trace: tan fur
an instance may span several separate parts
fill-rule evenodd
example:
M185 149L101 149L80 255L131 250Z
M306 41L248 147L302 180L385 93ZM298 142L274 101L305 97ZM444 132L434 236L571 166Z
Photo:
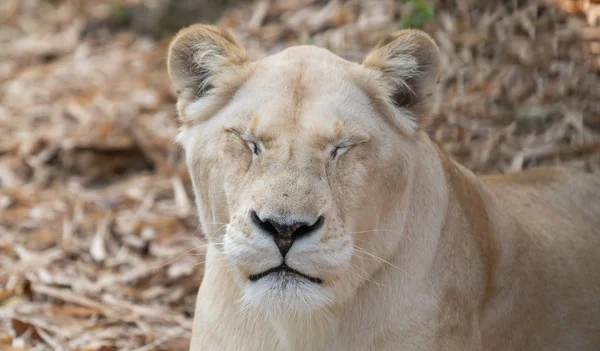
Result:
M191 345L192 351L285 350L487 350L495 351L540 350L600 350L600 176L574 170L542 168L515 174L478 177L449 158L421 130L429 118L429 100L439 69L437 45L421 31L401 31L383 39L361 64L348 62L319 47L297 46L251 63L228 33L205 25L182 30L172 43L169 55L169 72L179 96L178 108L183 125L178 141L184 146L203 230L209 239L205 276L198 295ZM274 274L253 282L248 278L281 264L281 257L272 238L250 221L250 210L284 223L313 222L323 215L322 229L295 241L285 259L288 266L323 281L319 284L298 277L287 280ZM193 75L202 72L211 81L196 94L196 85L204 82Z

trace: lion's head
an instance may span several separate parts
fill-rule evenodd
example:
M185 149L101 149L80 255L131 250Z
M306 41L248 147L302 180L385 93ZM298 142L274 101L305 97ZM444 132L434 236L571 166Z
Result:
M311 46L296 46L254 62L249 60L243 48L226 32L211 26L195 25L181 31L172 42L169 51L169 73L178 95L177 106L182 127L178 140L184 148L203 230L222 259L215 264L228 265L246 306L273 311L313 311L330 307L348 298L391 255L401 240L404 214L402 210L419 160L416 139L417 131L429 115L428 98L436 82L438 71L438 48L427 34L413 30L400 31L381 40L361 64L349 62L324 49Z

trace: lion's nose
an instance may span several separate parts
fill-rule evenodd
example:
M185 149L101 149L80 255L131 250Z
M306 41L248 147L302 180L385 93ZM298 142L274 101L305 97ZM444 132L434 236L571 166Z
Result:
M253 209L251 215L252 222L258 227L267 233L272 236L282 256L285 257L295 240L301 237L307 236L315 232L323 225L324 217L321 216L312 224L304 222L283 223L276 220L267 218L261 219Z

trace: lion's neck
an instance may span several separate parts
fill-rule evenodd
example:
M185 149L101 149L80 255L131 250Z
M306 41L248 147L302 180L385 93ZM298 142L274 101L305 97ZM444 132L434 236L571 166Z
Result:
M516 230L515 224L483 182L470 171L452 160L428 138L424 135L421 145L424 157L429 158L423 162L415 177L415 184L410 207L410 213L405 235L412 238L424 237L419 246L411 248L418 253L411 264L417 268L420 277L427 277L431 291L438 302L437 308L445 314L459 315L464 313L464 318L475 318L484 310L487 303L496 295L498 267L511 261L509 250L503 249L510 245L511 238Z
M495 293L495 275L499 264L508 260L505 253L503 257L501 247L507 243L499 240L509 240L510 233L514 231L508 214L498 205L497 201L482 182L470 171L453 161L435 144L424 134L418 142L420 161L413 177L412 190L399 206L405 213L399 213L392 219L399 222L385 224L390 227L403 227L402 238L393 256L388 259L393 266L384 266L380 279L383 280L395 266L407 272L400 277L401 283L398 288L408 294L419 294L426 293L440 303L435 308L440 308L450 298L449 293L472 297L472 304L482 307Z
M395 213L391 213L387 218L387 222L379 225L386 228L401 228L401 233L395 234L401 238L395 249L395 254L389 257L390 262L408 272L403 279L406 286L414 282L409 276L422 276L428 273L434 262L439 243L441 239L448 209L452 202L451 189L448 185L446 179L445 163L435 145L430 141L426 135L422 135L417 144L419 157L414 172L410 178L409 191L404 193L395 207Z

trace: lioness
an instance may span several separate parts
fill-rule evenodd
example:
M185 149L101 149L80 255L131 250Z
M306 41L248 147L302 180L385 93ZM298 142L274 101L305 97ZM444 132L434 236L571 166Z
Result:
M382 39L361 64L349 62L320 47L296 46L252 63L230 33L212 26L196 25L181 30L169 45L168 70L178 96L177 109L183 126L177 140L184 148L202 227L209 240L205 276L198 295L191 345L193 351L288 350L528 350L600 350L600 177L596 174L556 168L536 169L518 174L478 177L452 160L432 142L422 130L430 115L430 98L438 77L439 51L432 38L418 30L403 30Z

